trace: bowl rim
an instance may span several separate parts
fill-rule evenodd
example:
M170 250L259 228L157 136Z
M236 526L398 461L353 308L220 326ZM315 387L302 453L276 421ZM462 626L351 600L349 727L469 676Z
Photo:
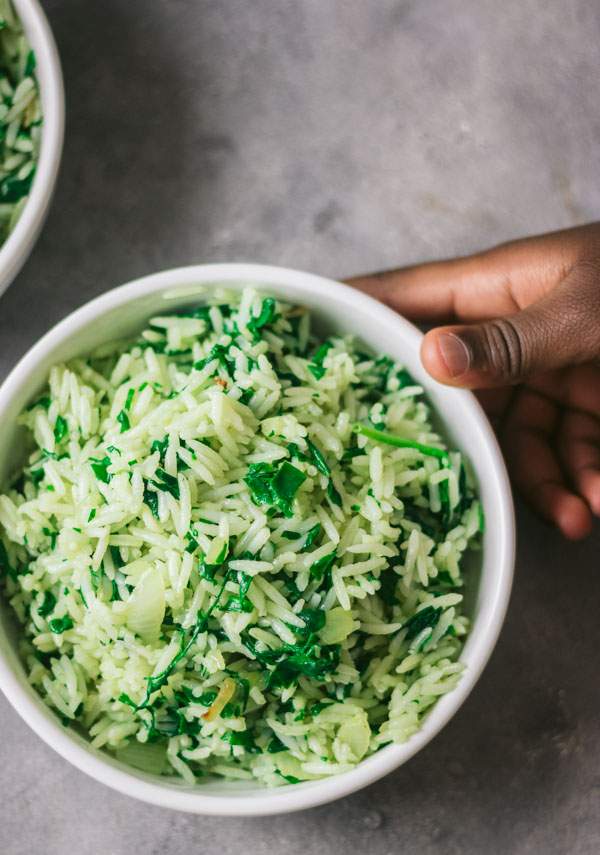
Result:
M158 806L195 813L225 816L250 816L278 814L310 808L347 795L383 777L415 755L447 724L470 693L492 653L506 613L512 582L515 546L515 524L511 492L504 463L493 432L480 406L470 392L452 389L451 393L463 417L470 419L487 451L486 475L492 479L497 500L495 526L500 533L495 561L496 572L488 594L485 614L479 615L463 651L470 650L469 664L456 688L440 699L427 716L418 732L402 745L388 745L359 763L355 769L337 776L272 789L261 788L249 793L223 795L172 784L127 769L63 729L33 688L25 689L14 672L4 651L0 649L0 687L17 712L43 740L79 769L120 792ZM392 323L417 349L422 335L414 326L378 301L341 283L317 275L280 267L241 263L222 263L175 268L139 278L102 294L67 316L43 336L20 360L0 387L0 415L24 386L32 372L47 361L53 350L83 328L108 312L126 306L129 302L156 292L166 292L169 298L191 297L203 284L212 286L235 282L273 288L298 288L316 299L325 292L335 300L388 325Z
M14 228L0 248L0 294L7 289L25 262L42 228L54 191L63 147L65 103L63 79L59 57L54 38L46 16L38 0L13 0L16 13L22 23L36 59L36 76L39 86L43 117L40 150L36 172L26 203Z

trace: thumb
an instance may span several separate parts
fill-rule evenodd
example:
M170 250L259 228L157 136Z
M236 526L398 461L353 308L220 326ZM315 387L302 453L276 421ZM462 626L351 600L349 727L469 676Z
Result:
M426 370L437 380L446 384L470 388L486 388L514 384L529 376L572 364L585 362L600 356L600 305L599 266L594 264L591 271L581 266L575 269L552 291L525 309L510 316L477 324L439 327L427 333L421 347L421 357Z

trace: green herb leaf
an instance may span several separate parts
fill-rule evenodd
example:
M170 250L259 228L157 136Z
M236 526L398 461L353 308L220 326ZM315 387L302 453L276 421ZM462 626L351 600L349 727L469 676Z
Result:
M247 751L251 753L262 753L260 747L256 745L252 731L231 731L222 738L226 739L233 746L242 746Z
M301 674L318 681L322 681L326 675L332 673L337 670L341 657L341 648L340 644L320 646L312 645L308 650L304 649L294 653L277 665L269 677L268 684L269 688L277 687L286 688Z
M449 466L449 458L447 452L441 449L415 442L411 440L404 439L396 435L360 424L354 424L352 430L356 433L361 434L373 440L399 447L416 449L425 455L434 456L438 458L445 467Z
M302 451L300 449L297 443L290 443L286 446L291 458L295 458L303 462L310 462L310 458L309 455Z
M307 608L302 610L297 615L305 622L307 631L312 633L316 633L324 626L326 618L326 613L324 610L320 609Z
M270 754L278 753L289 750L280 739L275 735L270 742L267 748L267 752Z
M336 553L335 551L322 557L313 563L310 568L310 575L318 580L322 579L325 572L329 569L336 557Z
M66 419L62 416L58 414L56 421L54 429L54 433L55 443L58 444L66 436L68 431L68 427Z
M233 378L235 367L235 363L233 359L228 359L227 356L229 352L229 346L218 344L216 344L211 350L208 357L205 358L194 363L193 368L196 370L201 370L214 360L216 359L219 365L223 367L230 378Z
M110 457L106 456L102 459L90 458L91 466L94 473L98 479L104 483L109 483L112 476L107 470L111 463Z
M24 76L27 77L31 75L36 67L36 59L33 50L28 51L27 59L25 65L24 72Z
M130 421L128 415L124 409L119 412L116 419L121 426L120 434L130 429Z
M231 595L222 611L237 612L241 612L250 613L254 610L254 606L250 600L245 597L242 597Z
M327 489L327 495L332 504L342 508L342 498L340 494L334 485L332 480L330 480Z
M18 202L22 198L29 194L33 181L35 170L34 170L25 178L21 179L8 175L0 181L0 202L5 204Z
M306 540L304 545L304 549L308 550L314 543L319 536L321 527L318 522L314 527L309 530L306 535Z
M400 602L396 596L397 585L400 578L393 568L390 567L382 571L379 577L380 589L379 587L378 595L383 602L390 606L396 605Z
M56 634L61 634L65 631L70 629L73 627L73 623L72 618L68 615L63 616L65 617L51 619L48 624L52 632Z
M341 459L342 461L351 460L359 456L363 456L367 453L365 449L355 446L345 450L342 455Z
M272 482L272 487L278 501L276 502L286 516L292 516L292 511L291 504L299 487L303 484L307 476L298 469L285 460L281 465Z
M283 773L276 769L274 772L291 784L296 784L301 783L301 780L295 776L283 774Z
M324 366L309 364L308 367L310 371L317 380L322 379L326 372L326 368Z
M170 493L176 500L180 500L180 493L178 481L176 477L171 475L162 469L156 469L156 480L152 480L151 483L156 489Z
M306 440L311 456L311 460L319 471L326 476L330 476L331 472L330 468L326 462L321 452L313 442L309 439Z
M315 378L319 380L323 377L326 372L326 368L324 367L323 362L328 352L333 346L333 341L326 341L318 349L313 358L312 363L307 366Z
M164 461L164 457L167 451L169 443L169 438L167 434L162 440L156 440L152 443L151 448L151 455L158 451L162 463Z
M199 548L199 544L193 535L191 531L186 532L186 538L188 542L185 548L185 552L192 554Z
M155 519L159 520L159 498L156 492L151 491L147 485L144 490L143 499L144 503L149 507Z
M261 310L258 316L252 316L246 325L248 330L252 333L254 342L260 340L260 330L275 320L275 300L269 297L264 299L261 306Z
M38 486L44 478L45 474L44 468L45 467L41 466L38 468L30 471L30 475L33 482L35 486Z
M56 604L56 599L50 591L46 591L43 599L42 603L37 610L37 614L42 617L46 617L53 611Z
M45 536L49 537L51 541L51 550L54 550L58 536L58 532L50 529L45 526L42 530Z
M306 479L306 475L285 460L277 469L270 463L260 463L251 465L247 476L243 479L250 489L253 501L257 504L269 504L278 507L285 516L290 518L293 514L292 503L298 489Z
M443 611L442 607L427 606L414 614L403 624L402 628L407 630L406 637L409 640L414 638L426 628L433 628L438 622Z

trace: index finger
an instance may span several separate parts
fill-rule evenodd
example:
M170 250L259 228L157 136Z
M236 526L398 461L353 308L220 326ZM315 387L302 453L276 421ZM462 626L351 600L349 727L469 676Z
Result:
M484 253L463 258L439 261L366 275L346 280L348 284L374 297L409 318L418 321L437 321L451 322L457 320L473 321L485 319L514 312L517 308L507 288L507 275L489 253Z

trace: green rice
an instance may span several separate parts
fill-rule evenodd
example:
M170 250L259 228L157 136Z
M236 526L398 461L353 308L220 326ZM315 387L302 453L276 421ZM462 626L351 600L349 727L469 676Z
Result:
M23 210L34 178L40 149L42 115L38 84L34 72L36 64L34 54L10 0L0 0L0 245L4 242L13 229Z
M136 339L106 346L89 357L51 368L47 388L20 418L29 436L28 458L0 499L0 573L4 590L22 628L21 650L32 684L63 721L129 764L159 774L178 774L191 784L206 775L261 782L270 786L343 773L385 744L406 742L439 697L455 688L463 667L458 659L469 624L463 612L462 556L482 527L481 510L459 452L449 450L434 429L423 391L403 367L386 356L375 356L349 335L317 336L311 329L311 313L247 289L238 294L217 291L206 304L180 315L154 318Z

